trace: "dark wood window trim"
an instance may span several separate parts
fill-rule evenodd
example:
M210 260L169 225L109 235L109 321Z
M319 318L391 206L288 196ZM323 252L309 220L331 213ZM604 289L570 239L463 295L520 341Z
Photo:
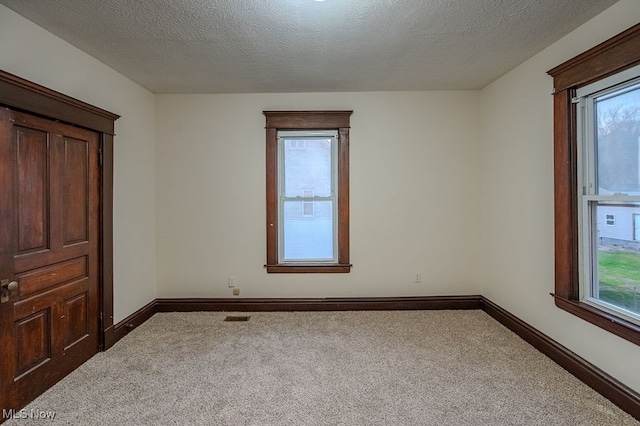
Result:
M562 64L548 71L554 83L554 168L555 262L555 303L558 307L636 344L640 345L640 326L581 302L579 297L578 224L577 163L577 110L572 101L577 89L632 67L640 64L640 23Z
M101 349L105 350L113 344L113 248L113 159L114 125L119 116L110 112L83 102L6 72L0 70L0 107L7 107L95 131L100 134L103 165L101 169L100 208L100 302L101 322L100 320Z
M348 273L351 269L349 257L349 139L350 117L353 111L262 111L266 118L266 225L267 245L267 262L265 266L268 273ZM277 184L278 180L277 159L277 135L279 130L338 130L338 224L338 264L278 264L278 203Z

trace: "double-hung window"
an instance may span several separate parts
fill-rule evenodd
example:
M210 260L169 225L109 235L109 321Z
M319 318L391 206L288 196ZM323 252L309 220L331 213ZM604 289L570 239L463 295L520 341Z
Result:
M279 236L278 259L281 264L327 263L332 264L337 263L337 229L334 225L337 221L338 204L337 195L337 155L338 135L336 130L331 131L278 131L278 224Z
M640 23L554 68L548 72L553 77L554 139L555 294L556 306L636 344L640 344Z
M265 111L266 121L266 200L267 272L291 273L296 272L350 272L349 249L349 126L351 111Z
M579 226L580 298L586 303L640 325L640 245L637 240L640 235L640 65L580 88L576 92L573 102L577 104L578 192Z

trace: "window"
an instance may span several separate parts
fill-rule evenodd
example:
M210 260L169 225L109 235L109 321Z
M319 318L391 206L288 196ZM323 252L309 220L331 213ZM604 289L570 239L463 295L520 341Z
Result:
M640 244L637 240L640 236L640 132L640 23L628 30L549 71L554 80L554 126L555 294L556 306L634 343L640 344Z
M302 139L293 139L288 141L287 148L291 150L302 150L306 149L306 140Z
M573 100L577 105L578 188L580 271L580 299L589 304L640 325L640 306L637 301L640 284L640 247L637 243L634 223L640 210L640 67L636 67L578 89ZM626 218L627 226L614 228L616 215Z
M320 262L333 264L337 262L337 243L335 222L337 224L337 142L338 136L336 131L278 131L278 220L279 262L288 264ZM314 215L314 204L317 204L318 214ZM295 147L306 146L304 151ZM314 188L305 190L305 186Z
M303 193L302 198L303 196L302 205L302 216L307 217L314 217L314 190L310 189L306 189L302 191Z
M350 111L265 111L266 121L266 142L267 258L266 269L268 273L350 272L349 253L349 181L348 168Z
M615 215L611 214L606 214L605 217L605 221L607 226L615 226Z

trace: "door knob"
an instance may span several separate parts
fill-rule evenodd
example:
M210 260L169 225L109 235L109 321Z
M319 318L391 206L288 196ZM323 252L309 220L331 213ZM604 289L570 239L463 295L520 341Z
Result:
M17 281L2 280L0 283L1 284L0 293L0 303L4 303L9 301L10 294L18 289L19 285Z

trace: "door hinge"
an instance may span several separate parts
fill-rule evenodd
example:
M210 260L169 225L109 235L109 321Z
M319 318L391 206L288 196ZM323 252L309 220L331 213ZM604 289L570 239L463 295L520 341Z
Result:
M98 151L98 162L99 166L103 166L103 151L104 150L100 149Z

